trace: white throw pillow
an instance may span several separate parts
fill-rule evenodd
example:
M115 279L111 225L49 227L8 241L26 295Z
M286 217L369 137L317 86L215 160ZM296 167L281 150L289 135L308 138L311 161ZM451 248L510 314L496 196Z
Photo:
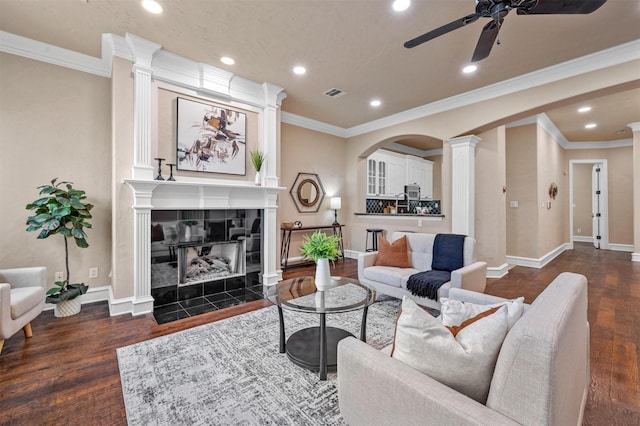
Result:
M507 307L500 307L494 312L478 319L474 319L457 331L456 335L412 300L405 295L402 304L402 308L397 320L392 357L409 365L434 379L483 404L486 402L495 365L502 343L507 333Z
M483 305L446 298L441 298L441 313L440 318L444 326L457 326L466 320L475 316L480 313L499 306L505 305L507 307L508 329L509 331L516 322L522 316L524 308L524 296L518 298L497 303Z

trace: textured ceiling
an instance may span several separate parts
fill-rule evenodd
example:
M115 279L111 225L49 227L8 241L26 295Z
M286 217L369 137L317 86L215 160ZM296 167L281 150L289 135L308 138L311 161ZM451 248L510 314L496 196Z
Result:
M640 38L640 3L636 0L610 0L591 15L518 16L514 11L507 16L500 34L501 45L495 46L490 56L479 63L480 69L472 77L459 72L470 58L486 18L413 49L405 49L402 42L474 11L474 0L414 0L412 8L403 13L392 12L390 0L232 0L215 1L209 0L160 1L166 11L158 17L143 11L137 0L0 0L0 29L5 31L94 56L100 57L102 33L133 34L161 44L163 49L194 60L211 64L257 82L269 82L283 87L287 94L282 107L285 111L340 127L347 128L550 66ZM612 140L611 133L625 127L630 121L640 121L637 90L618 98L606 97L603 108L594 108L593 115L612 109L630 111L609 124L602 124L598 129L606 133L587 133L580 130L583 117L574 120L570 106L550 112L549 116L569 140ZM331 88L338 88L348 93L336 100L321 94ZM297 64L304 64L309 72L303 76L292 75L291 68ZM232 67L219 63L220 56L232 56L237 62ZM382 100L382 106L376 109L367 105L374 96Z

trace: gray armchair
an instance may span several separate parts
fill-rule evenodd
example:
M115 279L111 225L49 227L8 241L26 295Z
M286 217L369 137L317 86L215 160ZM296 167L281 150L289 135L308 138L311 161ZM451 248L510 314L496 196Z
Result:
M22 328L27 338L32 336L31 323L43 310L45 303L45 296L47 284L47 269L43 267L32 267L28 268L21 268L0 270L0 353L5 340Z

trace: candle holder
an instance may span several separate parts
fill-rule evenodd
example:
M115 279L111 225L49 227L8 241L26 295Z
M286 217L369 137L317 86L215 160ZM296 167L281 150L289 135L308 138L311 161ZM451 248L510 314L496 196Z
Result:
M175 179L173 175L173 167L177 165L174 163L165 163L169 166L170 170L170 175L168 179L166 180L171 181L175 181Z
M158 161L158 174L155 178L155 180L164 180L163 176L162 178L161 169L162 161L166 160L163 158L155 158L153 159Z

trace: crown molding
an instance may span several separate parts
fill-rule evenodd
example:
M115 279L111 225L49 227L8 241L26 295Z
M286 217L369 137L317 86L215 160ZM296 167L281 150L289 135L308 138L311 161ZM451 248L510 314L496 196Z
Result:
M319 121L300 116L295 114L284 111L281 112L281 121L288 124L332 135L343 138L347 138L347 129L332 125Z
M602 69L640 59L640 39L613 47L510 79L431 103L427 104L346 129L347 137L353 137L395 125L476 103L507 95Z
M35 60L76 70L104 77L111 77L111 61L112 55L108 54L113 50L108 45L109 37L102 37L102 58L98 58L55 46L42 42L30 39L10 33L4 31L0 31L0 51Z
M608 141L583 141L569 142L566 138L546 114L543 113L510 123L505 127L509 128L532 124L539 124L546 132L550 134L559 145L565 149L604 149L626 147L633 145L633 139L624 139Z

